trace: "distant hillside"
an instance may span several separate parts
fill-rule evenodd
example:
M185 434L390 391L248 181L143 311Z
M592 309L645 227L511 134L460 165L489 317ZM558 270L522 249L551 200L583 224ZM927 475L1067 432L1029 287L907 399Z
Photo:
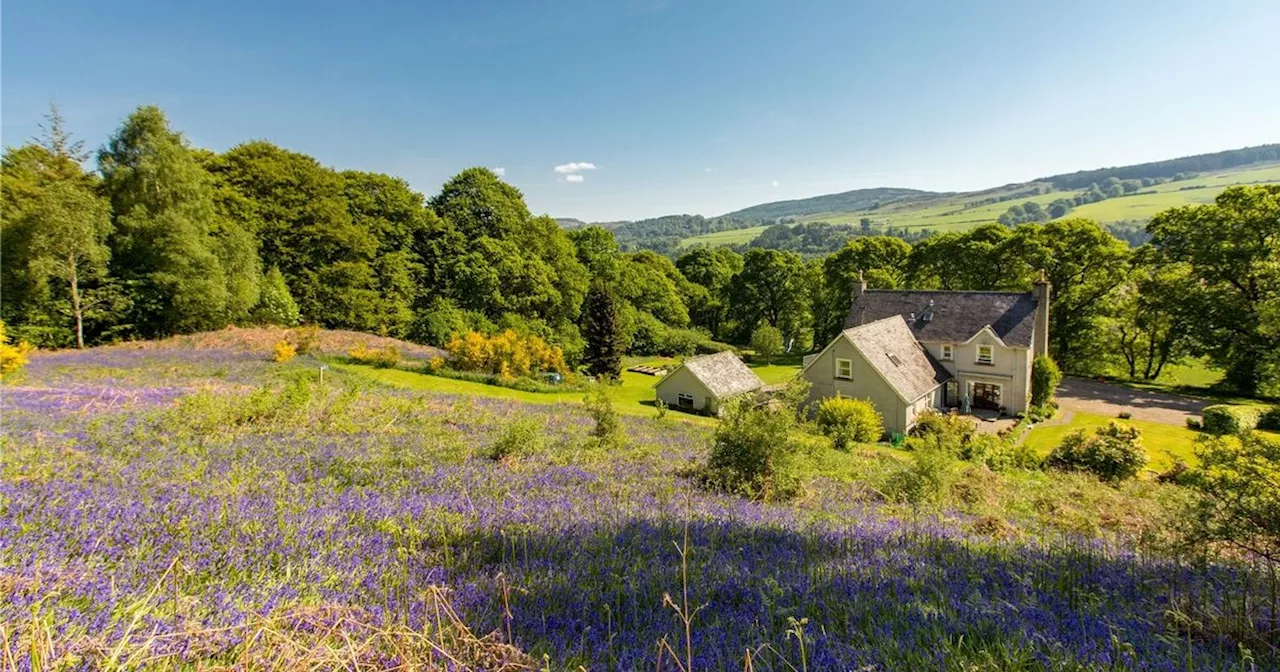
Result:
M1066 173L972 192L934 192L903 188L873 188L756 205L713 218L690 215L672 215L644 220L594 223L613 230L625 249L649 249L669 254L692 245L746 245L782 218L797 223L859 226L859 232L886 232L908 238L948 231L961 231L984 223L999 222L1011 225L1066 216L1086 217L1127 230L1141 231L1141 224L1160 211L1176 206L1209 202L1226 187L1238 184L1280 184L1280 142L1168 160ZM824 245L836 238L834 234L859 235L851 230L835 232L808 229L789 235L775 230L774 238L794 242L807 251L815 239ZM584 226L580 219L558 219L566 229Z
M913 189L882 187L880 188L862 189L801 199L774 202L753 206L723 215L723 217L747 221L772 221L782 217L796 217L831 212L845 212L863 210L874 208L887 202L909 197L919 197L940 195L933 192Z
M1280 143L1218 152L1125 166L1081 171L1042 178L1036 181L1050 182L1059 190L1084 188L1096 183L1100 184L1110 178L1120 179L1169 178L1184 174L1219 171L1230 168L1268 162L1280 161Z
M565 229L576 229L586 227L587 223L579 219L573 218L558 218L555 219L559 226Z

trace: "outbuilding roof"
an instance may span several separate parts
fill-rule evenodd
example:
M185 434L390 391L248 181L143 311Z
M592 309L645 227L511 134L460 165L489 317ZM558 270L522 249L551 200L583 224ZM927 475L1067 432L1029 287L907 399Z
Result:
M845 330L843 334L862 355L871 366L876 369L901 398L910 403L929 393L952 377L946 369L934 359L913 336L905 320L899 314Z
M763 381L732 352L727 351L695 357L685 360L682 366L688 370L718 399L724 399L740 394L757 390L763 386Z
M912 291L871 289L864 291L854 299L845 327L852 328L896 315L901 316L916 341L965 343L988 324L1006 346L1031 348L1037 300L1032 293L972 291Z

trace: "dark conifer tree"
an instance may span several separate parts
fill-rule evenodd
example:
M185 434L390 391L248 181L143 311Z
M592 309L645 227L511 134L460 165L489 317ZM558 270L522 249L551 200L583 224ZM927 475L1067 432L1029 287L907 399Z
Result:
M621 373L622 337L616 299L602 281L597 279L592 284L585 297L582 308L583 322L582 330L585 341L584 359L591 374L598 377L617 377Z

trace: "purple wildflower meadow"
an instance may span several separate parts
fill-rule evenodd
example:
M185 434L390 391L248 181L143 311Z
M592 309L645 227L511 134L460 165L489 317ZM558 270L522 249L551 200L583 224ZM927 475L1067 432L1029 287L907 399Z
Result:
M296 606L359 607L374 622L420 626L430 618L429 590L442 586L462 618L477 632L509 632L514 644L557 669L653 669L663 637L683 656L684 631L662 596L682 600L680 543L686 531L691 628L691 655L695 669L739 670L749 649L756 669L799 669L802 652L810 669L1039 669L1248 670L1246 656L1231 642L1179 636L1164 616L1175 594L1213 603L1247 580L1232 567L1192 567L1090 538L998 542L970 536L937 519L902 520L854 497L840 483L819 482L811 499L799 505L766 505L698 491L680 474L704 454L707 429L681 423L626 420L629 445L608 452L591 443L587 420L576 411L368 387L337 377L324 388L309 382L309 372L207 351L132 351L100 355L92 352L38 357L24 384L4 389L3 455L0 459L0 594L0 623L41 615L59 638L161 636L156 645L184 652L236 645L233 634L210 645L208 630ZM520 460L498 463L477 454L515 416L536 418L546 426L547 447ZM278 377L271 392L260 395L225 382L225 366L244 379ZM92 367L94 380L74 382L79 367Z

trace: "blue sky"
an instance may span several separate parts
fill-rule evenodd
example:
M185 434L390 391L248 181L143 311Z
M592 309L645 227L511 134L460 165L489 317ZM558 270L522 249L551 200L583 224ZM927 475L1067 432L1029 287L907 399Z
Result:
M471 165L501 167L535 212L598 221L683 213L714 215L757 203L877 185L965 191L1056 173L1280 141L1280 3L1275 0L1074 2L861 2L621 0L612 2L73 2L10 0L3 3L0 135L7 146L32 137L50 100L60 104L71 130L96 149L135 105L157 103L195 144L219 150L259 137L314 156L329 166L395 173L429 196L452 174Z

